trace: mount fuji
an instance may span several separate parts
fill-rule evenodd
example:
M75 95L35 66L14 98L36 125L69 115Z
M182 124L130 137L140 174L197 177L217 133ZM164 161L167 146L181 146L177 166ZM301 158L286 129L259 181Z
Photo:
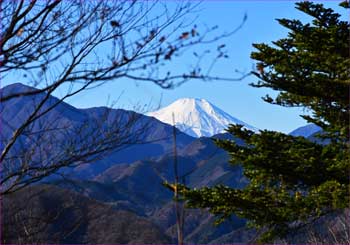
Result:
M258 131L258 129L230 115L204 99L190 98L183 98L177 100L171 104L157 111L147 113L146 116L151 116L167 124L173 125L173 113L174 115L175 126L181 131L191 136L198 137L203 137L201 136L209 137L219 133L223 133L229 124L238 124L242 125L246 128L254 131Z

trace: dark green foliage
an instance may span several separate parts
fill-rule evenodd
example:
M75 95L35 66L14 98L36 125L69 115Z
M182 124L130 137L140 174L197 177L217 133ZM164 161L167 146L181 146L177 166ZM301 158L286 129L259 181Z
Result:
M266 44L253 44L259 51L251 53L252 58L259 61L260 73L253 73L261 80L252 86L261 87L268 87L281 92L275 99L266 96L265 101L283 106L303 106L312 111L312 116L303 116L307 120L320 126L333 137L345 139L349 134L348 128L349 116L349 69L350 65L349 54L349 22L339 20L340 15L329 9L323 8L322 4L313 4L309 2L297 3L297 8L314 18L312 24L303 24L298 20L278 19L279 23L290 30L287 38L281 39L272 43L277 47L272 47Z
M278 236L283 237L291 230L313 221L328 213L345 208L349 205L349 171L350 167L349 150L349 69L350 65L349 52L349 23L340 19L340 15L320 4L302 2L296 4L296 8L313 17L312 23L304 24L298 20L278 19L280 24L290 30L287 37L274 42L272 46L265 44L253 44L257 51L250 56L258 62L257 66L258 72L252 72L260 80L251 86L271 88L279 92L275 99L267 95L264 100L269 103L289 107L302 106L310 113L301 117L323 128L322 134L318 137L328 139L328 144L312 142L302 137L296 137L277 132L264 130L257 134L238 126L231 125L227 132L245 141L246 145L239 145L230 140L215 140L218 145L229 152L232 164L243 164L245 176L250 180L249 184L244 189L232 189L226 186L218 186L196 190L183 189L183 194L188 201L188 207L209 208L221 221L234 214L248 219L251 225L264 231L259 240L266 241Z

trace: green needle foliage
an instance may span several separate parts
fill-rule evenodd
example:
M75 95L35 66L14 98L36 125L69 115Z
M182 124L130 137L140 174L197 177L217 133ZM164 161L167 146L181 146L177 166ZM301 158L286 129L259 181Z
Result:
M349 172L350 168L349 149L349 69L350 65L349 52L349 23L340 19L340 15L322 5L309 2L296 3L296 8L312 17L312 23L304 24L298 20L278 19L280 24L290 30L287 37L274 42L272 46L265 44L252 44L257 50L250 55L257 61L257 72L252 72L259 80L253 87L267 87L279 92L275 99L267 95L264 100L269 103L287 107L305 107L309 114L301 117L321 127L322 131L316 140L311 141L303 137L296 137L277 132L264 130L256 133L232 124L227 131L245 142L243 146L229 140L215 140L217 144L230 154L232 164L243 165L245 175L249 180L249 184L244 189L234 189L224 186L216 186L211 188L191 189L182 187L182 193L191 208L207 208L218 217L219 222L235 214L248 220L249 224L264 231L259 240L267 242L277 237L282 237L294 229L311 222L328 213L336 212L347 207L349 203ZM343 7L349 8L344 2Z

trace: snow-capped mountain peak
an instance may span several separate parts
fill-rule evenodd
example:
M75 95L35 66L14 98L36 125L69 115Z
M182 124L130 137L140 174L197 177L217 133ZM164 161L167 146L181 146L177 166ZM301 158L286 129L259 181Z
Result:
M219 108L204 99L190 98L183 98L177 100L171 104L157 111L147 113L148 116L152 116L165 123L173 125L173 115L174 113L176 127L187 134L196 137L206 136L209 137L219 133L223 133L229 124L240 124L253 131L257 131L257 129L233 117Z

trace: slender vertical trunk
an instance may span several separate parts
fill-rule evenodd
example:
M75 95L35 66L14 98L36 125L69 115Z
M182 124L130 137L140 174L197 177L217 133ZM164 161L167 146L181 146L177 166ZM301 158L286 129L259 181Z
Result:
M183 208L178 199L178 193L177 186L179 183L178 165L177 158L177 154L176 135L175 118L174 113L172 114L173 120L173 144L174 162L174 166L175 188L174 192L175 206L176 219L177 233L177 240L179 245L183 245L183 228L184 220L183 211L182 213Z

